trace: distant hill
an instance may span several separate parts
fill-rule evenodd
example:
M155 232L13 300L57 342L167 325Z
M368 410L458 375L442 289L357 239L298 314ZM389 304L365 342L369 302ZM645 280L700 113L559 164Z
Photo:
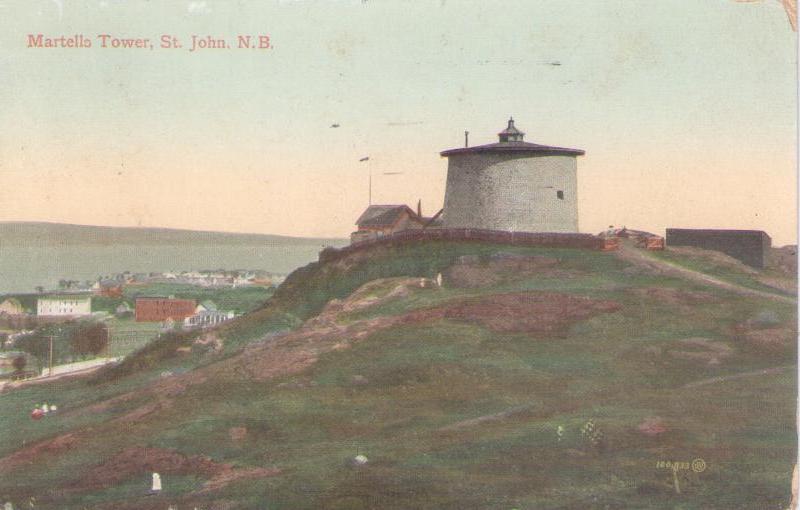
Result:
M299 238L283 236L149 228L105 227L48 223L0 222L0 293L12 293L31 292L38 286L53 288L60 279L94 280L101 276L127 271L143 273L211 268L262 270L275 273L285 274L316 259L318 254L324 247L345 245L348 241L344 239Z
M250 245L259 244L282 245L324 245L328 244L339 245L346 241L338 239L308 238L259 234L250 234L158 228L120 227L97 226L36 222L0 222L0 245L10 246L53 245L210 245Z

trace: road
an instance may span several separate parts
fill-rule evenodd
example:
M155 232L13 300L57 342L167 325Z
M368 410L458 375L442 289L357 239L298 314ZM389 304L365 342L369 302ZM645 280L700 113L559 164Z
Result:
M625 243L621 243L616 253L618 257L637 265L655 269L669 276L681 278L699 283L716 287L742 295L763 298L795 305L797 300L791 297L754 289L724 281L701 272L695 271L658 258L640 249Z

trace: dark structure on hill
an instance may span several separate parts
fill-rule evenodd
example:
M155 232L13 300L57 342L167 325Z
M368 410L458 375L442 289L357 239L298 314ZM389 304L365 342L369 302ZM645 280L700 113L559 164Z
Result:
M727 230L705 229L688 229L666 228L666 246L688 246L717 251L724 253L752 267L763 268L767 265L771 244L771 237L763 231L753 230Z
M354 243L366 241L403 231L423 228L426 219L422 217L420 208L415 212L409 207L405 205L370 205L357 220L358 231L351 233L351 242Z

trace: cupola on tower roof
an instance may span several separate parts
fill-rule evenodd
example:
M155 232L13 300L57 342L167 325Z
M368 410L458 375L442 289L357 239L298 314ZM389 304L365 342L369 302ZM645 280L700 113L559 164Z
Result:
M532 156L558 155L579 156L584 154L584 150L561 147L544 145L524 141L525 133L516 128L513 117L508 120L507 128L498 133L499 142L482 145L470 146L442 151L440 155L446 157L458 155L480 153L527 153Z
M520 131L515 127L513 117L510 117L507 128L499 133L498 134L499 138L499 142L505 143L506 142L519 142L523 141L524 133Z

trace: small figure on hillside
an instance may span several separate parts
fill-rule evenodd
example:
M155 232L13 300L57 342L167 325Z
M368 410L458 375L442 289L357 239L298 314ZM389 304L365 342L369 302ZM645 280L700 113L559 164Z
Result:
M561 442L563 438L564 434L564 427L561 425L560 424L557 428L556 435L557 433L557 438L558 442Z
M441 272L439 273L438 273L436 278L436 282L439 288L441 288L443 283L443 277Z
M150 492L152 494L159 494L162 489L161 477L158 473L154 472L152 474L152 484Z

